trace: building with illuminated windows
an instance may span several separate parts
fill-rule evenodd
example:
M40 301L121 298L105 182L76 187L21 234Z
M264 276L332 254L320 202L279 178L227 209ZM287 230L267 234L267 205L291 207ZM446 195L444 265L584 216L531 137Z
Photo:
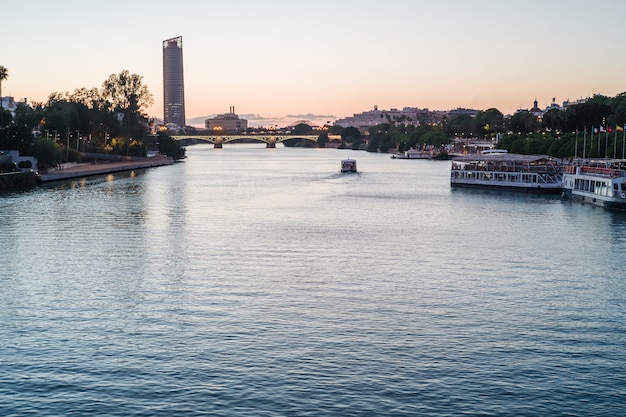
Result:
M177 37L163 41L163 77L164 99L164 124L174 124L180 127L185 127L184 85L183 68L182 37Z
M231 133L242 132L246 130L248 121L245 119L241 119L235 112L235 107L231 105L229 113L221 114L213 118L205 120L205 128L216 132Z

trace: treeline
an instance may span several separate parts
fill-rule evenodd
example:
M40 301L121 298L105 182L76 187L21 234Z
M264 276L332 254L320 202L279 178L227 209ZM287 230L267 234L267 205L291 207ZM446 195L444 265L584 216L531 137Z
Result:
M63 162L81 160L79 151L94 152L108 152L126 155L143 156L150 150L160 150L178 158L184 157L184 151L165 135L159 137L150 134L152 129L151 122L143 111L153 103L153 97L139 75L124 70L120 73L110 75L103 83L101 88L80 88L71 93L52 93L46 103L33 103L32 107L24 103L17 103L14 117L10 112L0 108L0 150L18 150L21 154L35 156L41 169Z
M369 129L369 138L366 150L372 152L388 152L393 149L402 152L409 149L422 149L426 147L433 149L444 149L443 146L452 142L454 138L492 140L495 146L513 152L527 154L546 154L563 158L583 155L583 146L587 157L622 156L624 145L623 131L626 121L626 93L622 93L614 97L596 95L583 103L568 106L564 109L555 107L539 116L530 110L520 111L508 117L497 109L493 108L478 112L476 116L460 115L452 118L444 117L440 124L413 126L398 120L392 120Z

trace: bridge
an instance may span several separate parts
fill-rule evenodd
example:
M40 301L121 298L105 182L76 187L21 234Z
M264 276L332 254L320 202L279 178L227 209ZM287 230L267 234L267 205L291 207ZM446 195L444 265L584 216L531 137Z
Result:
M299 139L317 142L319 136L315 135L279 135L257 134L247 134L243 135L179 135L171 136L176 140L186 144L196 143L199 141L214 144L214 148L222 148L223 144L239 140L252 140L266 143L266 148L275 148L276 144L291 139Z

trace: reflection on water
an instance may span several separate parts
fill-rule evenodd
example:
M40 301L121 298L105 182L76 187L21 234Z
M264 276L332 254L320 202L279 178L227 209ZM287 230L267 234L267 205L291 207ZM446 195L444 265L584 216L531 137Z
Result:
M449 162L392 160L386 155L328 149L266 149L259 145L226 145L221 151L201 145L189 148L185 162L144 171L64 182L0 198L0 410L7 415L135 414L144 415L441 415L449 414L528 415L619 415L624 407L625 288L623 280L626 216L552 197L449 189ZM359 175L339 174L340 160L348 155L358 160Z

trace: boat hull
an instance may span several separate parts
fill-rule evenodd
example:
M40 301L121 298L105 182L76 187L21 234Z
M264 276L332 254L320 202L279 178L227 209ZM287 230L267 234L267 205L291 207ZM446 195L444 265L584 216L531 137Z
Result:
M586 204L590 204L612 210L626 211L626 201L616 201L612 199L610 200L604 199L597 196L588 196L576 194L571 192L571 190L563 191L564 198L574 201L578 201Z
M597 206L612 210L626 211L626 173L621 165L621 161L605 160L600 161L593 161L596 165L571 166L563 176L563 185L562 196L567 199Z
M454 188L480 189L526 193L551 194L557 194L561 193L561 185L550 186L510 185L500 183L496 184L482 183L465 183L451 182L451 187Z

